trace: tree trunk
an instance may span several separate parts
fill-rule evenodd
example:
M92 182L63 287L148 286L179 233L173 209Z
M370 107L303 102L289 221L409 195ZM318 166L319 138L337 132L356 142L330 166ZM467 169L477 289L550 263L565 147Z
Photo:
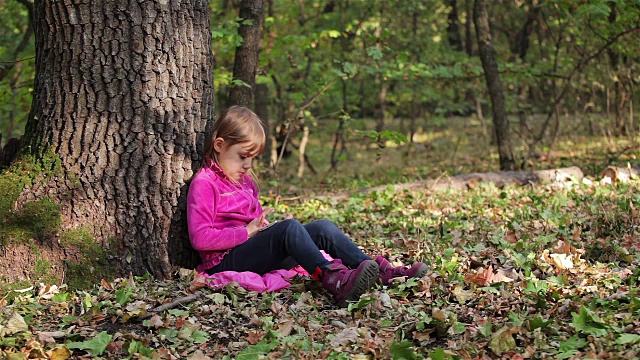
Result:
M243 20L239 28L239 33L243 40L242 44L236 48L235 59L233 71L233 79L241 81L241 84L233 84L229 92L228 101L228 105L241 105L254 109L254 92L256 71L258 62L258 57L259 45L261 34L261 22L263 11L264 0L242 0L240 7L239 17Z
M122 271L143 274L148 271L159 278L170 277L174 265L194 262L194 258L185 235L185 182L199 166L205 137L213 122L213 86L208 2L204 0L156 0L143 2L119 0L89 0L81 2L35 1L33 23L36 36L36 75L32 108L25 132L25 150L41 157L50 148L60 157L63 175L37 188L23 191L20 201L51 195L61 202L63 228L87 227L93 231L99 246L115 245Z
M492 104L494 127L498 148L501 170L515 170L517 167L515 161L509 132L509 128L503 91L500 77L499 75L495 49L493 48L490 30L489 19L487 9L486 0L475 0L474 9L474 19L479 49L480 58L482 63L489 93L491 98Z
M463 51L463 46L461 37L459 29L459 23L457 5L457 0L448 0L448 3L451 8L448 14L447 19L448 24L447 29L448 42L453 50L459 51Z
M269 102L268 93L268 84L256 84L255 89L256 98L255 99L255 112L262 120L265 126L266 138L265 151L262 156L262 161L265 165L270 166L275 159L270 158L271 153L267 150L271 149L271 139L273 131L272 130L273 126L270 121L268 107Z
M472 15L471 2L474 0L465 0L465 12L466 12L465 16L466 20L465 21L465 51L469 57L473 56L473 52L472 29Z

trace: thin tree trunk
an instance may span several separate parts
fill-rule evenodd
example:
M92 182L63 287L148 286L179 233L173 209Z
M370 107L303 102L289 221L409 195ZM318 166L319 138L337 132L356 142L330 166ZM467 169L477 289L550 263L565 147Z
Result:
M465 0L465 9L466 13L465 28L465 51L469 57L473 56L473 52L472 21L472 11L471 2L474 0Z
M136 274L151 273L160 278L171 277L173 265L194 265L194 252L187 246L184 206L186 191L185 182L199 166L206 133L210 130L213 118L213 82L211 64L211 38L208 2L204 0L159 0L142 2L119 0L88 0L83 2L35 1L33 22L36 38L36 72L32 110L26 127L24 148L42 159L50 148L59 156L63 176L22 192L20 203L51 195L61 203L63 229L84 227L94 232L99 246L115 246L119 261L113 267Z
M309 127L302 124L302 133L303 133L299 147L299 165L297 174L298 178L302 178L304 172L306 156L305 152L309 137Z
M501 170L517 170L510 138L509 128L504 97L500 76L499 75L495 49L493 48L490 30L489 16L488 16L486 0L475 0L474 9L474 19L481 61L483 66L488 89L491 98L492 104L494 128L498 149Z
M463 51L463 46L460 34L459 27L459 23L457 5L457 0L448 0L448 4L451 8L447 16L447 33L448 41L452 49L458 51Z
M270 121L268 107L268 88L267 84L256 84L255 110L256 114L261 118L265 126L266 140L265 149L271 149L271 141L272 125ZM268 150L263 157L263 163L269 165L271 164L272 160L270 156L270 152Z
M255 79L258 62L259 45L261 36L261 21L263 12L264 0L242 0L240 6L239 17L243 20L238 31L243 40L242 44L236 48L235 58L233 72L233 80L240 81L244 84L232 84L227 101L231 105L242 105L250 108L254 108L254 104L253 100L254 96Z

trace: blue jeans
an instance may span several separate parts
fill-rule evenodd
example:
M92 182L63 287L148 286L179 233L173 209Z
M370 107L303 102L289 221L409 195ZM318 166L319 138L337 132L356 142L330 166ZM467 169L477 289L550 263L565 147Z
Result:
M224 256L221 263L206 271L210 274L225 271L251 271L262 275L276 269L290 269L300 264L309 274L314 274L319 267L324 273L329 263L318 250L323 250L334 259L341 259L344 265L350 268L356 268L361 262L372 259L363 253L334 223L328 220L319 220L303 225L297 219L285 219L258 233L244 243L234 248Z

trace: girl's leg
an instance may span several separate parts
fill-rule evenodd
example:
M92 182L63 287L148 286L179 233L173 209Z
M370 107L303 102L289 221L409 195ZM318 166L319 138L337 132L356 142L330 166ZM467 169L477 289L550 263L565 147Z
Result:
M210 274L223 271L251 271L262 275L272 270L281 269L283 264L290 263L290 256L310 274L315 274L319 267L323 272L330 263L323 257L318 248L303 226L296 220L289 219L279 222L255 235L244 243L234 248L224 256L221 263L207 271Z
M356 268L364 261L372 259L361 251L349 237L346 236L332 221L322 219L304 225L304 227L319 249L326 251L332 258L341 259L343 263L350 268Z

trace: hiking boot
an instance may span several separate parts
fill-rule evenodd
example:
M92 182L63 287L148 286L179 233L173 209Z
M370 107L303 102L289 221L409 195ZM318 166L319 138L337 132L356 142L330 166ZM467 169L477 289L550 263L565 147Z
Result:
M420 278L424 276L428 269L427 265L421 262L416 263L410 267L400 266L395 267L385 258L378 255L375 261L379 266L379 278L383 285L390 285L393 279L401 277L410 278Z
M343 265L341 260L333 260L324 272L322 278L322 284L325 289L334 296L337 304L342 307L347 306L347 302L356 301L368 290L376 284L378 276L378 264L372 260L367 260L362 262L357 269L352 270Z

